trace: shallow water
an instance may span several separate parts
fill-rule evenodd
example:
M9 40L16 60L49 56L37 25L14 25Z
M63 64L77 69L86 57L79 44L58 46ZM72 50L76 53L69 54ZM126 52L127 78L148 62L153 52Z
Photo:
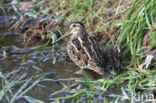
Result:
M0 70L2 70L3 74L8 78L12 75L19 75L20 78L29 78L33 76L39 75L43 75L47 77L46 78L50 79L50 81L44 81L38 84L25 94L28 96L44 101L45 103L49 103L51 101L49 97L50 94L56 91L61 89L62 87L59 80L57 79L73 77L73 73L79 69L78 67L73 64L70 64L66 62L62 61L62 58L60 54L56 52L57 53L52 53L52 49L37 50L33 50L30 48L25 48L24 45L22 35L24 34L19 34L15 32L9 30L9 28L10 24L7 16L3 16L0 12ZM27 97L22 97L25 99L21 99L16 102L19 103L28 103L24 101L26 100L29 101ZM115 91L114 89L111 90L112 92L117 91L115 92L119 93L115 87ZM105 98L99 96L98 98L100 99ZM19 89L15 87L15 92ZM64 101L60 102L63 103L63 102Z
M51 49L36 51L38 50L33 50L30 48L24 48L24 44L20 34L12 32L6 27L1 27L4 24L1 24L0 32L0 68L6 77L8 76L9 78L10 74L16 74L20 72L23 72L22 76L23 75L25 74L25 78L29 78L30 76L39 74L42 75L46 75L52 81L48 82L44 82L35 86L32 91L31 89L26 95L48 102L48 97L50 94L51 93L61 88L62 87L59 83L57 79L71 77L73 73L75 70L76 66L72 64L66 63L57 59L59 55L54 53L54 55L51 50ZM2 22L6 24L9 22L5 22L2 18L0 22L4 21Z
M18 74L20 78L29 78L36 75L42 75L51 80L49 81L45 81L41 82L34 87L29 91L25 95L44 101L46 103L52 102L51 101L52 97L49 97L50 94L58 90L62 89L62 85L60 83L59 79L69 78L75 76L73 75L75 71L79 70L79 69L76 65L67 63L68 62L63 61L62 57L56 50L56 53L52 53L52 49L37 50L33 50L30 48L25 48L24 45L23 41L20 35L22 35L10 31L8 28L4 28L6 29L0 29L0 68L6 77L9 79L10 75L14 75ZM27 97L23 96L22 98L17 101L17 103L28 103L24 100L30 101ZM111 88L110 92L114 92L121 93L116 88ZM99 100L105 97L101 96L103 97L98 96ZM63 96L64 94L63 93L59 94L59 95ZM113 99L108 97L109 101ZM16 91L19 89L15 87ZM68 92L70 90L67 90L67 94ZM60 102L63 103L63 101Z

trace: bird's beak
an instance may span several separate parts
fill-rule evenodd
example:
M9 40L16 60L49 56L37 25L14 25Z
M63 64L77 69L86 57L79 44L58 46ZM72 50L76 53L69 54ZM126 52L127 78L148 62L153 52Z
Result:
M71 31L66 32L63 36L62 36L53 43L51 44L54 45L55 44L66 37L71 34Z

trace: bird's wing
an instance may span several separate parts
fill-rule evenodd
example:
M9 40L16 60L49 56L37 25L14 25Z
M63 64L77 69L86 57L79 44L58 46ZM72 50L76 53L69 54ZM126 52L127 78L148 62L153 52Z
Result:
M71 59L75 62L78 62L79 60L80 64L88 65L88 62L89 60L93 62L97 62L98 63L102 61L101 52L101 51L97 43L94 38L91 37L87 35L85 36L79 36L76 38L72 39L70 44L68 45L70 45L69 50L69 52L71 56L70 55Z
M81 46L80 42L77 38L73 38L75 39L72 39L69 45L69 49L68 47L69 51L68 49L70 57L73 61L74 62L78 65L84 68L87 66L88 62L88 57L85 52L83 48Z
M97 58L97 57L102 60L102 52L99 46L96 41L93 37L88 36L88 39L91 44L92 44L91 47L93 52L95 52L95 58Z
M97 43L94 38L89 36L83 37L82 36L78 38L79 42L80 40L81 48L84 48L85 52L88 56L90 60L92 60L96 59L100 57L101 59L101 51Z

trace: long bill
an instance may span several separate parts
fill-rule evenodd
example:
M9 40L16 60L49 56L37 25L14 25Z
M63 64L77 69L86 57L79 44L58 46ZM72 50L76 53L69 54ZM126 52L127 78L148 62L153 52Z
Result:
M68 32L67 32L62 36L53 43L51 44L54 45L55 44L66 37L70 34L71 34L69 30Z

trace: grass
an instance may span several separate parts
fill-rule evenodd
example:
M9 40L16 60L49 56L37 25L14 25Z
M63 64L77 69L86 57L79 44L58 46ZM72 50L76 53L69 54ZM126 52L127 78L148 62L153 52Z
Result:
M148 41L143 41L144 35L146 35L147 31L150 31L150 34L152 38L150 42L150 44L149 48L145 49L148 51L151 50L156 46L156 42L155 27L151 27L155 25L156 24L153 22L155 15L156 17L156 7L154 6L155 2L156 1L150 0L152 1L144 0L135 0L135 2L131 6L129 10L126 15L125 19L122 23L121 30L118 39L118 44L121 46L126 43L126 45L123 45L128 47L128 52L129 50L132 56L132 61L134 62L136 55L142 53L143 51L143 49L142 42L146 42ZM132 13L137 7L137 9L132 15ZM152 25L153 23L154 25Z
M15 101L19 99L24 95L37 84L41 81L43 77L40 77L35 80L32 80L36 77L31 77L27 79L23 79L22 76L24 75L20 74L22 75L18 74L19 75L15 74L12 75L15 75L10 78L9 79L5 77L2 73L3 72L0 72L1 84L0 99L1 102L8 103L15 103ZM18 92L13 92L13 90L11 90L15 87L13 86L17 86L20 85L20 88L16 91Z
M59 79L62 86L62 89L56 91L50 94L49 99L54 103L59 103L65 101L73 103L78 103L82 101L93 103L99 103L97 102L106 103L126 103L124 102L132 103L154 101L153 92L156 88L156 69L155 63L151 64L146 70L145 68L141 69L138 67L145 61L145 57L143 54L151 51L155 49L156 45L156 25L155 21L156 17L156 0L136 0L131 4L129 8L124 8L125 10L116 15L113 13L108 16L107 8L115 11L117 7L123 6L122 2L125 0L120 0L119 2L115 2L115 0L107 1L109 0L56 0L55 2L46 0L48 1L42 1L43 3L46 2L46 5L40 11L43 13L33 13L38 16L40 15L43 16L49 13L60 19L64 21L63 23L69 25L71 22L79 20L84 22L86 26L88 31L91 30L105 34L107 32L111 39L104 45L113 45L112 38L120 46L122 54L121 55L122 60L122 64L124 64L124 69L121 74L114 73L114 71L110 69L110 76L106 78L102 78L97 80L91 80L84 71L84 79L80 78L71 78ZM49 81L51 80L41 75L30 76L29 78L20 80L19 77L23 75L15 75L8 79L1 71L0 76L1 80L0 101L4 102L13 103L17 100L23 97L23 96L30 99L36 103L44 103L44 101L26 95L27 92L42 81ZM66 30L66 26L62 31L61 28L56 28L56 30L61 35ZM20 88L15 92L12 90L16 85L20 85ZM151 39L147 41L146 35L150 35ZM42 47L47 44L46 43L42 45L34 48L35 49ZM56 34L51 36L52 40L56 38L53 36L59 36ZM144 98L151 94L153 94L151 98ZM70 85L66 83L67 81L71 81ZM42 4L40 1L36 6ZM113 32L114 29L119 29L115 32ZM143 99L138 96L145 96ZM149 45L142 45L147 43ZM114 92L119 91L118 94ZM109 30L105 29L109 27ZM69 92L63 92L67 90ZM109 5L112 7L107 7ZM113 5L110 3L113 2ZM124 17L124 19L121 18Z
M70 88L72 90L69 90L69 94L73 94L71 96L65 97L60 97L54 98L52 99L56 101L54 102L64 99L62 100L67 100L69 99L73 101L73 102L77 102L80 100L94 102L103 102L104 100L104 96L109 97L114 97L114 101L116 101L116 103L121 102L127 101L127 100L132 103L135 101L135 97L138 95L136 91L139 90L143 96L143 94L150 91L154 89L155 83L156 82L154 72L155 74L155 70L153 73L146 74L148 73L142 72L143 73L133 71L129 71L114 77L116 78L109 79L111 78L103 78L95 81L91 80L90 81L91 84L88 84L86 81L78 79L75 80L75 84L72 84L71 87L64 84L64 88L61 90L57 91L50 96L54 96L55 93L55 95L68 88L68 89ZM115 85L116 90L120 88L121 88L121 93L118 95L113 94L109 93L106 96L105 92L109 91L114 88ZM102 100L98 100L97 96L102 96L103 98ZM85 82L88 87L89 88L83 88L85 84ZM73 86L77 84L76 88L72 89L72 85ZM64 80L68 80L69 82L69 78ZM89 89L92 87L94 89ZM113 101L108 100L111 102ZM142 102L146 100L141 101ZM146 80L145 78L146 75ZM142 91L143 89L143 92L141 92Z

